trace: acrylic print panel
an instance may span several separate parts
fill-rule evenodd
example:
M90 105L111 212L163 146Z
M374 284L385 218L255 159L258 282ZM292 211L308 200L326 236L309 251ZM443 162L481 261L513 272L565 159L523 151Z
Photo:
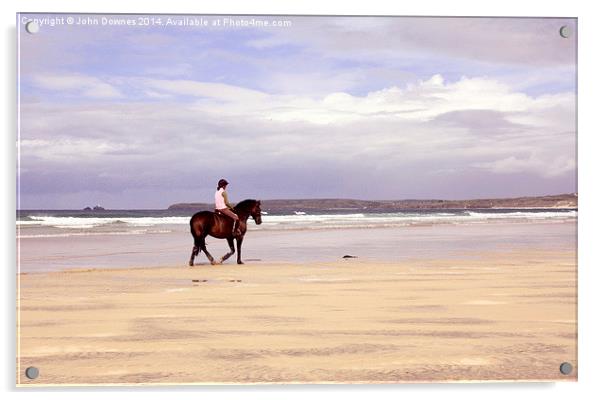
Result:
M577 20L569 18L490 18L177 15L18 14L19 103L17 236L18 264L17 384L24 385L322 383L389 383L459 381L553 381L577 379L577 307L576 62ZM214 208L227 208L230 202L238 219L236 227L229 209L215 215Z

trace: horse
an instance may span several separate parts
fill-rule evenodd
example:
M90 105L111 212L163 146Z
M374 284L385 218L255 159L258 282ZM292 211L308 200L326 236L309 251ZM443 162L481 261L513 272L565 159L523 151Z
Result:
M200 250L204 252L212 265L220 264L235 253L234 242L235 238L237 242L237 264L244 264L241 259L241 247L247 228L247 221L250 215L258 226L262 223L261 216L261 202L257 200L247 199L239 203L233 208L233 212L237 214L239 218L238 228L242 234L236 237L233 234L233 226L234 220L228 216L222 215L216 212L206 211L198 212L191 217L190 222L190 230L194 240L194 244L189 262L189 266L193 266L195 256L197 256ZM221 239L226 239L231 251L226 253L217 263L206 247L205 238L208 235Z

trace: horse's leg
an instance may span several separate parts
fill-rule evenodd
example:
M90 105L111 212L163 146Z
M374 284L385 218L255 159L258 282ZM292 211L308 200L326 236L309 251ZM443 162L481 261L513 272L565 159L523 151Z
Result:
M226 260L235 253L234 241L232 237L226 238L231 251L227 253L221 258L220 263L221 263Z
M213 265L217 264L214 259L213 257L208 251L206 247L205 238L205 236L203 236L199 238L199 240L198 247L203 251L211 263Z
M237 263L240 264L244 264L241 259L241 248L244 237L244 235L236 238L237 244Z
M189 266L193 266L194 264L194 259L198 254L199 250L198 246L194 245L192 251L191 256L189 262Z

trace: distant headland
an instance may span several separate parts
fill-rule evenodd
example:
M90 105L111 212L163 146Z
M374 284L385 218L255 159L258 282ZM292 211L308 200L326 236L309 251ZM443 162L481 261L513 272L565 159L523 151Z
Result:
M365 210L412 209L476 209L499 208L563 208L576 209L578 201L577 193L569 194L511 198L485 199L453 200L439 200L435 199L423 200L408 199L404 200L365 200L343 199L293 199L261 200L263 210L278 212L291 212L299 210ZM168 210L212 210L215 205L207 203L179 203L168 206Z

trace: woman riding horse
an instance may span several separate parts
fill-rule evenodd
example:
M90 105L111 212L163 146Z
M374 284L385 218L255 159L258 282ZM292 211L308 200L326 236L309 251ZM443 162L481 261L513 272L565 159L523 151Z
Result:
M231 218L208 211L197 212L190 220L190 225L191 233L194 239L194 245L190 259L189 265L193 267L194 259L198 254L202 250L213 265L223 262L235 253L234 242L235 238L237 242L237 264L243 264L241 257L241 247L247 228L247 220L251 216L257 225L262 224L261 215L260 201L248 199L241 202L232 208L232 212L238 217L238 228L240 231L240 235L235 235L233 227L235 221ZM213 257L207 250L205 240L208 235L222 239L226 239L230 248L230 252L226 253L217 263Z
M229 183L225 179L221 179L218 183L217 190L215 194L215 206L216 212L220 212L234 220L233 229L233 236L240 236L241 232L239 228L237 227L239 219L237 215L233 211L232 213L233 206L229 203L228 198L226 191L226 188Z

